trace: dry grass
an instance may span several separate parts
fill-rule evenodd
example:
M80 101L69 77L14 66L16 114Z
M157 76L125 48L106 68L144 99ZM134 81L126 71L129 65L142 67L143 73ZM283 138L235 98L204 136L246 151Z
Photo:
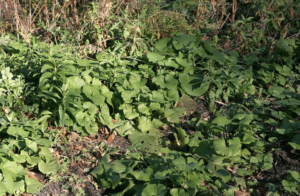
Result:
M124 29L126 25L132 27L132 36L149 36L154 35L158 39L171 36L177 32L186 32L196 34L204 28L210 29L213 34L202 37L205 40L223 31L227 24L235 24L236 20L243 14L246 18L248 13L242 13L240 7L247 6L252 9L253 1L251 0L240 2L236 0L231 1L227 0L193 0L195 5L192 11L187 14L171 9L162 9L160 5L165 5L169 0L152 1L146 0L71 0L67 1L57 0L0 0L0 34L12 33L19 38L23 38L27 43L30 43L30 35L42 35L44 40L52 41L61 40L61 36L53 32L59 29L67 30L73 34L77 33L76 39L81 40L79 45L87 45L88 48L97 48L98 51L107 47L107 41L116 38L109 35L109 28L122 20ZM284 16L279 15L272 18L281 30L278 34L270 34L270 36L295 37L299 36L300 32L293 35L289 35L289 30L293 23L299 18L300 6L295 4L285 6L287 18L290 22L284 23ZM260 29L266 28L266 23L264 21L271 17L265 11L275 12L278 11L278 5L273 1L269 0L267 10L260 10L255 13L256 20L260 22ZM228 34L232 33L236 34L240 33L235 28L227 29ZM84 43L83 38L85 33L89 32L88 36L89 44ZM140 35L135 31L138 27L140 30ZM146 9L148 15L142 15Z

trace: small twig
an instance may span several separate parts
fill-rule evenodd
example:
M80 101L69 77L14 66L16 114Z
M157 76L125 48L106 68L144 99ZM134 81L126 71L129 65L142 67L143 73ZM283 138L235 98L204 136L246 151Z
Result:
M299 32L289 37L287 37L287 39L291 39L299 36L300 34L300 30Z
M222 24L218 29L218 33L220 33L221 28L222 29L224 25L227 21L229 19L230 13L229 13L226 18Z
M33 19L30 24L30 27L35 20L37 16L38 16L45 5L44 3L43 5Z
M217 103L222 105L226 105L226 104L220 101L214 101Z

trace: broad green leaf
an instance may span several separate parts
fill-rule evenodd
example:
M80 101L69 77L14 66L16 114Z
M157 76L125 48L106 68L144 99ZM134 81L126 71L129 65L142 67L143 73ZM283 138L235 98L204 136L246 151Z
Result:
M170 194L173 196L189 196L189 195L184 189L180 188L173 188L170 190Z
M41 157L31 156L27 156L26 159L27 163L31 165L28 166L32 167L35 166L40 162L42 161Z
M144 196L164 196L167 192L167 190L165 186L161 184L146 184L146 186L143 190L141 195Z
M138 128L143 132L147 132L147 131L152 129L153 128L151 120L144 116L142 116L141 118L140 116Z
M50 151L48 147L41 147L39 152L39 156L43 158L44 158L44 159L46 162L47 164L52 158L52 156Z
M293 179L299 182L300 182L300 176L298 172L296 171L287 170L286 172L290 174Z
M218 125L219 126L225 126L231 123L231 120L227 119L227 117L225 116L218 116L211 122Z
M180 65L182 66L180 67L188 68L193 66L193 65L192 61L187 61L184 59L180 58L176 57L178 58L175 58L176 62Z
M15 161L18 163L24 163L26 160L27 156L29 156L27 152L22 150L20 154L21 155L15 154L14 158L14 162Z
M131 134L131 132L133 128L133 126L129 123L131 122L125 122L124 124L114 129L118 132L118 134L121 136L125 136L129 134ZM111 127L110 127L111 129L113 128Z
M165 101L162 93L158 91L152 91L152 99L151 100L155 102L164 103Z
M148 58L150 62L157 63L155 62L162 61L164 58L165 57L159 54L160 53L153 52L148 51L147 54L147 58Z
M89 125L87 126L84 127L84 128L89 135L93 135L97 134L98 130L98 127L97 126Z
M144 171L140 171L142 170L137 171L133 171L129 174L132 174L137 180L146 181L150 181L152 177L153 173L153 169L149 167Z
M164 52L169 48L171 39L169 38L164 38L155 43L154 47L160 52Z
M227 156L228 157L232 156L236 156L240 155L241 151L241 143L239 138L235 137L231 140L227 140L228 144L228 147L227 147L224 139L215 140L213 143L214 148L216 152L217 153L223 156Z
M161 88L165 88L165 84L164 77L163 75L160 75L156 76L152 78L152 82L161 87Z
M227 170L223 169L220 169L216 170L215 174L214 172L215 175L223 180L223 182L227 183L231 178L231 175Z
M192 148L191 147L191 152L194 153L198 154L199 156L206 157L212 157L215 152L213 142L212 140L202 140L201 142L200 140L198 147Z
M240 176L251 175L251 172L250 172L245 169L238 168L236 171L236 174Z
M176 37L172 39L172 41L173 45L176 50L180 50L184 48L186 48L192 43L196 41L196 38L195 38L191 36L186 34L182 34L182 35Z
M49 117L50 119L51 115L44 115L38 119L37 122L40 123L46 121Z
M156 137L146 133L142 133L137 131L134 131L130 136L129 134L129 139L132 145L138 148L139 150L144 151L150 151L159 150L160 146L158 142L159 141L157 137L156 135Z
M11 194L13 194L15 190L15 184L13 179L11 175L5 175L3 180L0 183L0 194L2 190L3 191L6 193L7 192Z
M85 59L77 59L77 62L79 66L87 67L88 66L92 66L92 67L97 65L98 63L96 61Z
M131 99L137 96L137 92L135 91L130 90L128 91L123 91L122 90L121 95L125 103L132 103L133 100Z
M111 173L116 173L120 174L126 171L126 164L125 166L121 160L116 160L113 162L109 162L103 165L104 168L106 172L106 175L111 175L109 174ZM111 176L107 176L109 177Z
M298 194L299 193L297 189L299 183L298 183L295 181L282 180L282 184L285 190L289 192L293 192Z
M129 79L130 84L131 84L134 89L140 89L145 86L145 85L147 81L146 79L143 79L139 76L141 75L135 74L133 75L131 75Z
M139 115L136 111L136 109L133 109L131 105L127 105L123 110L124 114L127 119L131 119L130 120L135 118L139 116Z
M37 143L34 141L30 140L26 138L25 140L26 146L30 149L35 152L37 152Z
M86 82L78 76L72 76L67 79L68 80L67 82L69 83L69 87L75 89L79 89L83 86L86 85Z
M283 88L285 87L275 86L271 86L268 90L269 93L275 97L280 98L284 98L285 96L283 93L285 89Z
M15 195L16 194L22 193L26 191L25 188L25 181L23 180L18 180L20 181L15 181L14 184L15 188L14 186L15 191Z
M83 104L83 108L88 110L89 114L93 114L92 115L97 113L98 109L97 106L90 102L84 102Z
M297 135L294 135L291 141L291 142L288 143L295 149L298 150L300 150L300 134L295 134Z
M150 109L146 104L142 103L143 104L139 104L138 109L139 112L146 115L150 115L151 114L149 110Z
M79 111L81 112L78 112L75 116L76 119L78 124L82 126L87 126L88 124L87 119L86 121L86 117L89 115L85 112Z
M22 137L27 137L29 134L29 132L24 130L23 128L19 127L14 127L10 126L7 131L7 132L9 135L18 136L18 135Z
M180 142L184 145L188 144L189 140L189 138L186 132L186 131L181 128L176 128L179 138Z
M105 85L101 85L100 88L101 93L104 97L105 95L106 100L109 105L113 106L112 102L113 92L110 91Z
M164 95L166 99L166 100L171 101L177 102L179 99L179 97L178 90L175 88L171 89L166 90L168 91L164 91Z
M65 109L63 108L65 108L61 103L59 106L58 112L59 110L59 125L60 127L64 127L65 125Z
M0 164L0 168L2 172L3 175L6 176L11 176L11 178L16 178L17 176L17 170L18 166L16 162L10 161L6 161Z
M112 126L112 120L113 120L110 114L109 108L107 104L103 104L101 107L101 112L100 110L99 117L100 119L102 124L109 126L109 127Z
M165 84L166 88L171 89L177 89L178 84L178 80L174 78L174 75L172 74L168 74L166 75L165 76Z
M41 70L42 74L45 70L49 69L53 69L55 67L52 65L48 64L44 64Z
M244 134L246 135L243 137L243 142L241 143L246 144L250 144L255 141L256 141L256 138L253 136L248 134Z
M193 169L190 165L189 166L186 162L186 159L183 157L181 156L177 158L172 161L172 162L174 165L175 166L179 169L177 170L190 171Z
M153 118L152 123L155 128L159 128L162 127L163 123L164 122L162 122L158 119L154 119Z
M210 83L209 81L203 82L204 81L200 78L196 76L191 76L186 73L182 73L179 75L179 79L181 86L185 92L189 95L194 96L200 96L202 95L208 90Z
M25 176L25 180L26 192L29 193L33 193L31 194L38 193L43 189L44 185L36 179L30 178L27 176Z
M164 61L164 62L166 66L176 68L176 69L180 67L179 66L177 62L172 58L168 58L168 59Z
M97 105L102 106L100 105L104 104L105 98L104 96L100 94L100 92L96 87L88 85L84 85L86 86L83 86L82 92Z
M172 122L179 123L179 115L175 109L167 109L163 111L165 112L164 115L167 119L168 121Z
M40 87L44 86L46 82L47 82L49 78L53 76L53 74L49 72L45 72L44 75L43 73L39 80L39 87Z
M50 162L46 163L43 161L41 161L38 165L39 170L43 173L48 175L49 174L56 174L59 169L59 164L55 161Z
M196 131L192 136L190 136L191 138L189 139L188 146L193 147L198 147L200 142L201 142L201 138L202 138L204 137L200 131Z

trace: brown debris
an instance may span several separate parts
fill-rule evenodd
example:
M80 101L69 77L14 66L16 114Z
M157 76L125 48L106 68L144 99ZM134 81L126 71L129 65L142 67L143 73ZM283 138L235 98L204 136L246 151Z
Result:
M251 195L250 192L243 192L238 190L234 192L234 196L250 196Z
M111 143L112 143L115 137L115 134L113 133L108 137L107 141Z

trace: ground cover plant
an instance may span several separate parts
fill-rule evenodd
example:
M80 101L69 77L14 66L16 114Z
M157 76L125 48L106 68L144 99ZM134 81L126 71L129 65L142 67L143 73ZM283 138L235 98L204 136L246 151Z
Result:
M0 40L0 142L0 195L47 195L221 195L298 195L300 190L299 164L300 146L300 103L299 26L299 3L295 1L211 1L121 1L93 2L75 1L62 2L46 1L41 5L39 1L10 3L2 0L0 5L9 8L1 17L2 33ZM18 17L12 18L7 13L12 13ZM36 35L37 29L43 36Z

